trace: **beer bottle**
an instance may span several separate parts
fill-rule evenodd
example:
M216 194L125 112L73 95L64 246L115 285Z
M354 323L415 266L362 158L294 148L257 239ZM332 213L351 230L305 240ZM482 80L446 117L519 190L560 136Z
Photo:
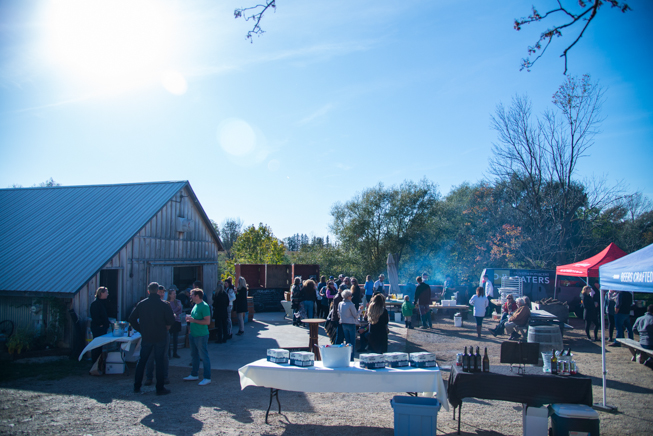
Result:
M465 347L463 356L462 357L462 371L465 372L469 372L469 361L467 353L467 347Z
M485 347L485 352L483 358L483 362L482 366L483 368L483 372L488 372L490 371L489 366L489 357L487 351L487 347Z
M558 362L555 349L553 349L551 361L551 374L558 374Z

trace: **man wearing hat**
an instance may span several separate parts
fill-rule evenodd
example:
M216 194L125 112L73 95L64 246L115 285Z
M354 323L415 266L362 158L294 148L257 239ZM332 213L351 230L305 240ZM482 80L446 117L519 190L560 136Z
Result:
M384 284L384 280L385 278L384 274L380 274L378 279L374 284L374 288L373 292L374 294L378 293L382 293L387 299L387 294L385 290Z

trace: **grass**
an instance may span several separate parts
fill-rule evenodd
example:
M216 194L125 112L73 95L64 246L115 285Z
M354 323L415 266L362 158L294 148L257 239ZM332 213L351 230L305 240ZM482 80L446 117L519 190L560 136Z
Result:
M80 362L66 358L46 362L34 363L26 363L23 361L0 361L0 383L30 378L36 378L40 380L59 380L69 376L83 374L89 370L89 363L85 361Z

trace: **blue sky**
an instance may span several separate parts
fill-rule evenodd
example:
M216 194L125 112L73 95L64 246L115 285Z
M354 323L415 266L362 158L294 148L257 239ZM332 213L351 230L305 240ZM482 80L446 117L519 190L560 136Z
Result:
M537 113L548 107L553 93L563 81L562 40L556 42L530 72L519 70L520 60L546 25L528 26L518 33L511 27L514 19L530 14L530 3L503 0L373 1L321 1L278 0L277 13L268 13L263 22L266 33L251 44L244 37L251 23L233 19L233 9L257 2L239 1L135 1L90 2L83 0L54 2L17 0L0 2L0 187L33 185L51 178L64 185L108 184L169 180L189 180L209 216L216 221L238 216L246 224L267 223L280 239L295 233L327 235L332 205L380 182L390 185L426 177L438 184L443 194L465 181L473 183L486 177L495 134L490 128L490 117L498 103L508 104L515 94L528 94ZM590 74L606 88L605 121L588 156L579 164L579 177L606 177L610 185L622 181L630 191L638 190L653 199L652 29L653 1L633 0L631 13L623 14L606 6L570 54L569 74ZM533 0L542 13L554 1Z

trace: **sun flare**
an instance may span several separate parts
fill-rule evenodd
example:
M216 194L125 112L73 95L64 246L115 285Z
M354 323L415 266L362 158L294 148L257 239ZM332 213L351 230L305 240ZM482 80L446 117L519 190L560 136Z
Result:
M156 76L160 77L160 71L165 69L175 49L175 16L165 1L147 0L55 0L51 4L48 16L48 52L56 63L87 80L118 85L136 81L148 80Z

